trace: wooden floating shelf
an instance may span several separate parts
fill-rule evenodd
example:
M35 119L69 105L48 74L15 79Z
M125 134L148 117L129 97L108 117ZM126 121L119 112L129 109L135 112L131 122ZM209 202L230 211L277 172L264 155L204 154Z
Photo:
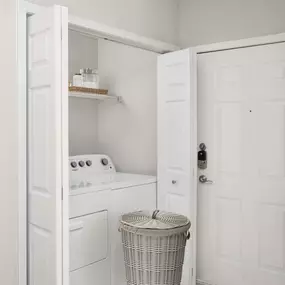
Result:
M108 94L108 90L100 89L95 89L79 87L69 87L69 97L79 98L86 99L93 99L102 101L106 101L108 100L112 101L116 101L120 103L122 102L122 97L119 96L107 95Z
M71 86L69 88L70 93L71 92L77 92L84 93L95 94L104 95L108 95L108 90L104 89L96 89L83 87Z

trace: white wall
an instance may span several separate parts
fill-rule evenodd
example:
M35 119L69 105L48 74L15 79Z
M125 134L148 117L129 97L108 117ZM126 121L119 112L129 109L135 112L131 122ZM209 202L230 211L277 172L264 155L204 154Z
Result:
M86 36L74 31L69 30L69 80L72 81L72 77L75 73L79 73L81 68L98 68L98 43L97 39Z
M69 98L69 147L70 155L79 155L84 154L97 153L97 111L98 103L94 100L73 98ZM93 38L87 37L73 31L69 31L69 80L72 80L73 73L78 73L81 68L98 68L98 41Z
M178 4L178 0L79 0L28 0L31 2L43 5L48 5L57 4L67 6L71 14L92 19L98 22L137 33L137 34L172 43L175 43L177 39L177 24Z
M69 72L70 78L83 67L99 68L101 87L109 89L109 93L123 97L124 104L99 103L95 100L75 98L69 98L69 131L70 155L75 155L93 153L105 153L111 156L119 171L137 173L156 174L156 54L104 40L95 40L70 31L69 36Z
M69 153L71 156L75 155L90 154L98 152L97 130L97 123L98 105L97 101L91 99L69 98Z
M285 0L194 0L180 0L179 15L179 41L180 45L186 47L203 44L232 40L278 33L285 32Z
M124 103L120 104L103 103L99 105L98 112L98 139L100 152L110 155L119 171L133 173L156 174L156 71L157 55L153 53L111 42L99 40L99 48L98 65L101 78L101 86L109 89L111 94L123 97Z
M1 187L0 191L1 195L0 202L0 226L1 230L0 239L0 284L14 285L18 284L17 243L17 230L18 222L17 218L18 212L18 191L18 163L17 150L18 144L17 137L18 126L17 122L18 118L17 114L18 103L17 96L17 76L16 53L16 24L17 2L16 0L3 1L0 2L0 20L1 48L0 59L1 67L0 71L1 85L0 123L1 134L0 145L0 154L1 160L0 169Z

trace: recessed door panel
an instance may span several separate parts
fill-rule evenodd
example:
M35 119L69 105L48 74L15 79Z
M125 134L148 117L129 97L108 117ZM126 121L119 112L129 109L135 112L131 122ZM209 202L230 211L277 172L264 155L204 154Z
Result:
M262 102L259 107L258 113L259 125L256 121L256 126L258 129L258 139L260 142L259 146L257 146L259 151L258 160L259 167L258 172L263 176L285 177L285 147L284 149L285 141L285 95L284 98L284 102Z
M218 142L216 151L219 158L216 162L217 162L217 171L231 173L241 173L242 163L241 158L242 144L241 140L242 138L241 134L242 126L242 107L240 103L225 103L223 104L218 104L218 107L216 107L216 131L215 138Z
M260 217L259 224L259 245L258 243L260 253L259 258L259 266L265 269L273 270L277 271L283 271L285 266L285 248L284 244L285 236L285 207L281 207L276 205L266 204L262 204L259 208L259 213Z

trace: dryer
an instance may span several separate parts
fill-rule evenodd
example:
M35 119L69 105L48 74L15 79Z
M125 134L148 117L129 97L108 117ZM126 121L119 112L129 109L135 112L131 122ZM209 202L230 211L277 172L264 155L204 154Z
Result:
M124 260L121 242L121 237L118 231L120 216L124 213L143 209L152 210L156 208L156 177L152 176L123 173L117 172L115 167L110 157L106 155L84 155L70 157L69 161L70 169L70 196L69 200L70 208L70 285L92 285L96 284L105 285L126 285L125 278Z

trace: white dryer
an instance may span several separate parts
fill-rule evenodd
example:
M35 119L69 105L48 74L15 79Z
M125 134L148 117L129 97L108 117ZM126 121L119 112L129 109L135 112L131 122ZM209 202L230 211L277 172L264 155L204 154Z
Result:
M143 209L152 210L156 208L156 177L143 175L131 174L117 172L112 160L107 155L85 155L70 157L69 161L70 167L70 275L70 285L92 285L96 284L105 285L126 285L125 278L124 261L120 234L118 231L120 216L124 213Z

